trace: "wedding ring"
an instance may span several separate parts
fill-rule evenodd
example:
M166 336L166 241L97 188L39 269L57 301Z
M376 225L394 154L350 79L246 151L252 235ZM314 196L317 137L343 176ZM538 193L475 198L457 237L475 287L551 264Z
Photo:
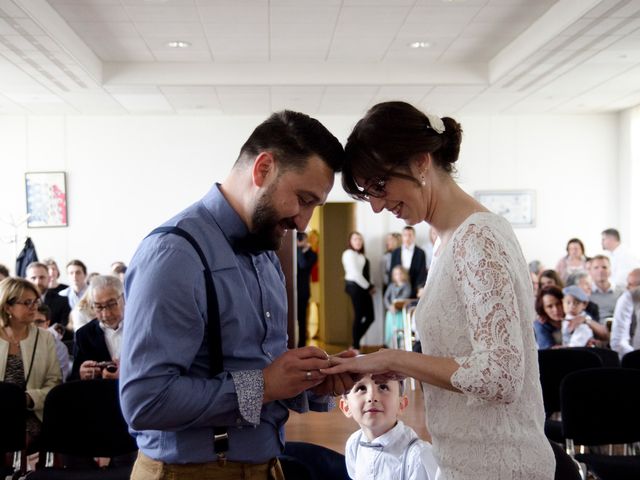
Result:
M311 371L306 371L305 376L306 380L311 380L312 376L312 375Z

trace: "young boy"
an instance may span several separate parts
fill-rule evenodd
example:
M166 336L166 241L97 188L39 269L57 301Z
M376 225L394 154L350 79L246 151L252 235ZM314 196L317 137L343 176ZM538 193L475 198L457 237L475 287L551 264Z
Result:
M413 480L435 480L437 465L431 451L431 445L419 439L414 430L404 424L398 417L408 405L408 399L403 390L403 382L399 381L377 384L372 380L371 375L367 375L357 382L349 392L342 396L339 405L346 417L353 418L361 428L349 437L345 451L347 471L350 477L355 480L374 479Z
M563 345L570 347L584 347L593 337L593 331L588 325L588 321L593 321L589 315L585 312L589 299L584 291L576 285L572 285L563 289L564 298L563 299L563 305L565 313L565 317L562 323L562 331ZM571 320L577 316L581 316L585 317L585 321L571 329Z

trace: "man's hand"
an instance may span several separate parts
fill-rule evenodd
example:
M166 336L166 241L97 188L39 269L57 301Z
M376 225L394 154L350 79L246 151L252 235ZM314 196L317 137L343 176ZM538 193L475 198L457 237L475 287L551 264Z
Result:
M308 346L287 351L263 370L264 386L264 392L263 403L293 397L306 390L321 384L327 376L320 372L320 368L327 368L330 364L328 356L324 351L316 347Z
M102 374L101 374L103 379L118 379L119 377L119 359L115 359L113 362L116 368L115 371L109 371L114 369L109 367L102 369Z
M101 369L97 365L97 361L87 360L81 364L79 371L79 375L81 380L86 380L96 378L100 378L101 374Z
M334 396L343 394L350 390L359 378L359 375L356 375L348 373L341 373L327 376L323 382L311 389L312 392L317 395L330 395ZM332 356L331 358L350 358L354 357L358 354L357 350L352 349L344 351Z

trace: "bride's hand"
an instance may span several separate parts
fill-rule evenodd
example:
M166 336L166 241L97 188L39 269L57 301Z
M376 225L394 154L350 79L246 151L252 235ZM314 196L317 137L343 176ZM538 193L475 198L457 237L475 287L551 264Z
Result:
M350 358L330 357L330 368L322 369L321 372L328 375L346 372L360 374L385 374L389 372L392 359L395 354L393 350L382 349L372 354L360 355Z

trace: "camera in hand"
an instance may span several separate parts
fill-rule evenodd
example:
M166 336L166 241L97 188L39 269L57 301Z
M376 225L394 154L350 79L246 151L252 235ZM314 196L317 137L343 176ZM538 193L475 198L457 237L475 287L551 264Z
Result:
M117 365L113 362L107 361L97 362L96 367L97 367L101 369L106 369L107 372L112 373L116 373L118 369Z

